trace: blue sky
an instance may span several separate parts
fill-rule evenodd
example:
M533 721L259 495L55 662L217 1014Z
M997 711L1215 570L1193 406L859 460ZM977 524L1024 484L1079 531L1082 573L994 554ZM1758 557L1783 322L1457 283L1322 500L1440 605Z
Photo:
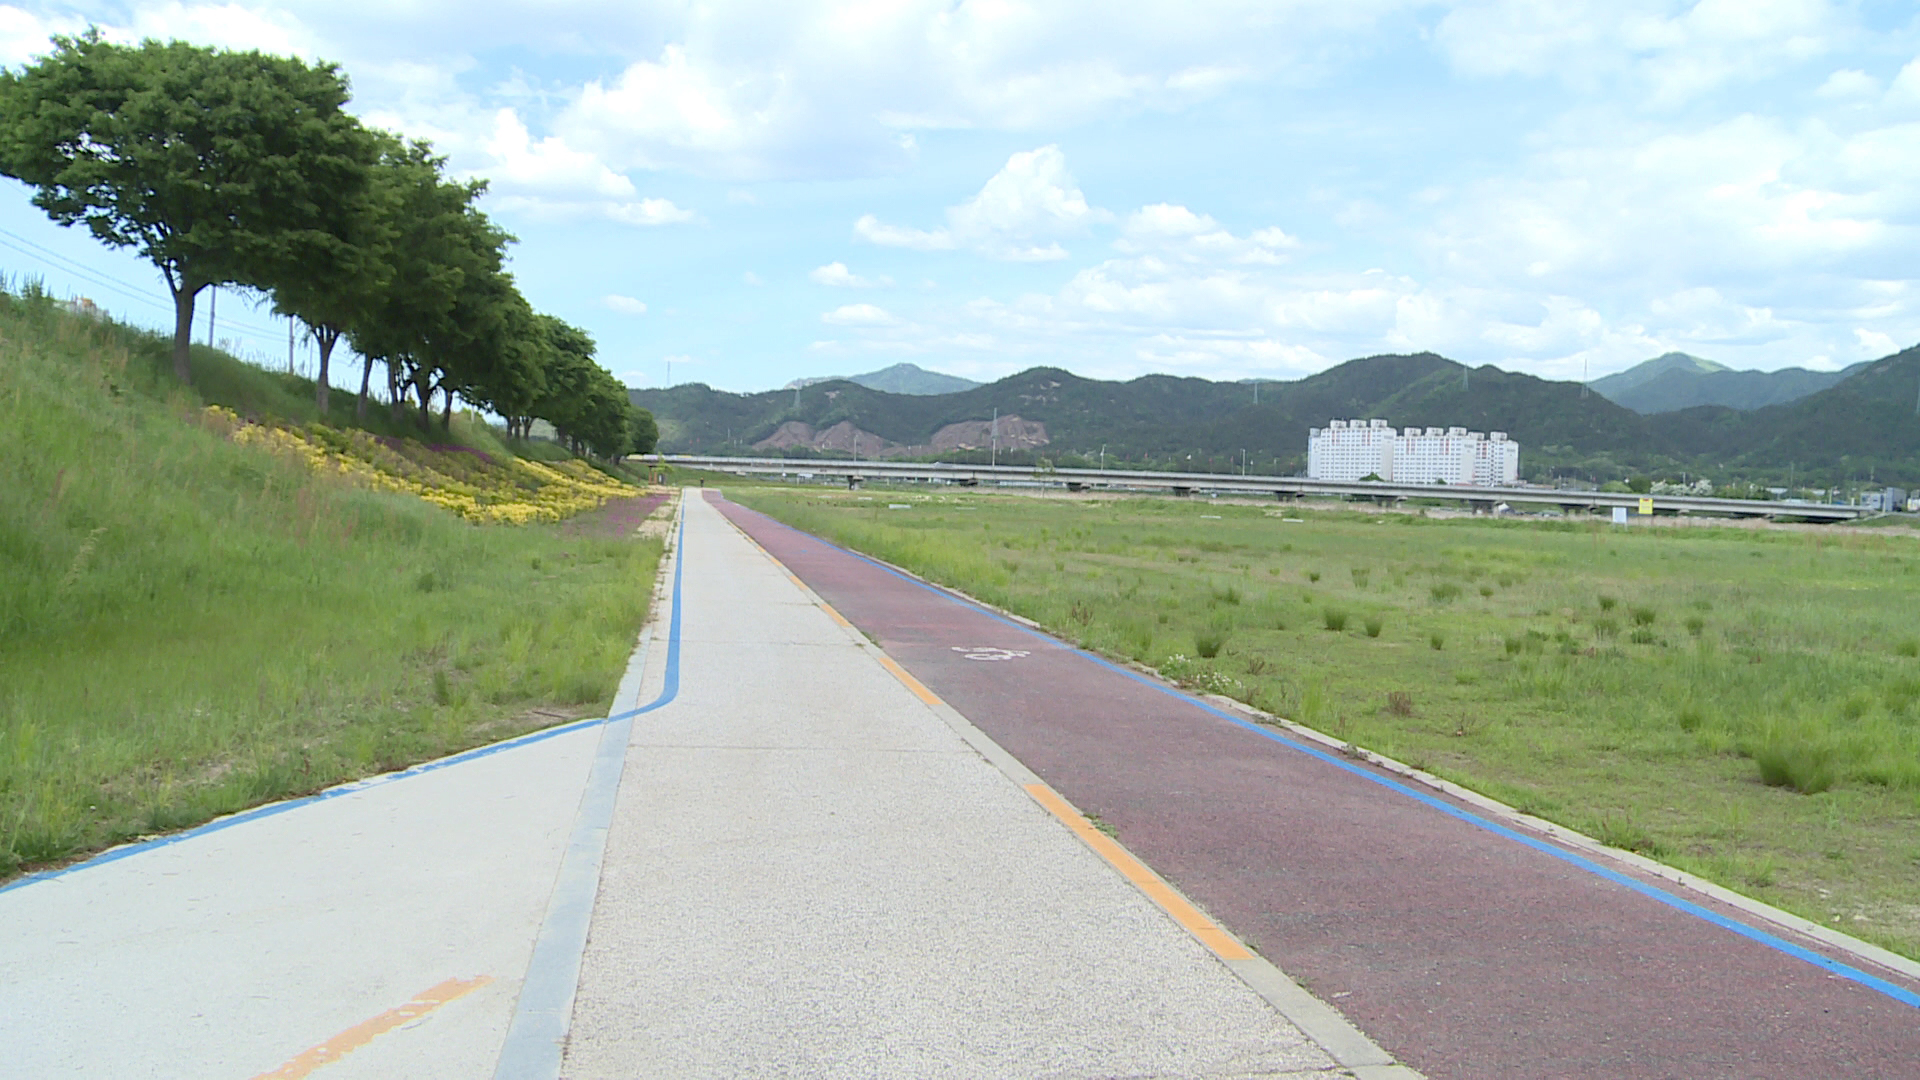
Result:
M607 366L633 386L693 380L736 391L774 387L800 376L866 371L903 360L984 380L1045 363L1108 379L1159 371L1217 378L1295 378L1363 354L1424 350L1556 378L1597 377L1674 348L1743 368L1838 367L1920 343L1920 25L1911 4L1810 0L1573 0L1150 2L603 3L410 0L204 4L0 5L0 62L25 63L56 33L96 23L114 38L169 37L337 60L355 80L355 109L370 123L433 139L460 173L489 177L488 211L519 237L512 268L531 303L591 330ZM0 181L0 264L137 320L166 324L164 291L150 267L45 221L18 185ZM286 324L225 295L216 334L247 354L285 362Z

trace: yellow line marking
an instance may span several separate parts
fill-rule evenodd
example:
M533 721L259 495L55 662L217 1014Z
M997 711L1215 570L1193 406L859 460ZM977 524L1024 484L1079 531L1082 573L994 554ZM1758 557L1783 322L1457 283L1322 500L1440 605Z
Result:
M823 601L821 601L818 606L823 610L835 621L843 627L851 630L856 629L852 623L846 619L830 605Z
M1024 788L1033 798L1063 822L1083 841L1219 957L1229 960L1250 958L1253 953L1166 884L1115 840L1098 830L1078 810L1044 784L1031 784Z
M300 1080L319 1068L337 1061L381 1035L491 982L492 976L481 976L471 979L450 979L423 992L405 1004L389 1010L344 1031L296 1056L275 1070L258 1075L254 1080Z
M931 705L943 705L943 701L908 672L894 659L882 652L878 656L879 662L905 686L925 703Z

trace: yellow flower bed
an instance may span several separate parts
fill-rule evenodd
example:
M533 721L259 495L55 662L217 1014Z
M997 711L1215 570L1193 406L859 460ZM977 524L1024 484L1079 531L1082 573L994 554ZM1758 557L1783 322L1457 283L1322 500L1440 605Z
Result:
M578 460L544 464L515 457L499 460L464 448L431 446L376 437L364 431L332 429L318 424L297 430L247 422L225 406L208 406L203 421L241 445L254 445L298 457L319 473L338 476L362 487L411 495L441 506L473 522L517 524L560 521L603 504L607 499L635 494L638 489L609 477Z

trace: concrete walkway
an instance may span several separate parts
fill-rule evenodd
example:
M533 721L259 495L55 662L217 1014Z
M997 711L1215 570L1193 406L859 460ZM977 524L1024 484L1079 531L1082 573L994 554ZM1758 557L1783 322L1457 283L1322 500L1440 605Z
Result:
M252 812L0 889L0 1078L553 1077L927 1077L1405 1077L1374 1045L1216 928L842 621L700 498L687 498L674 593L664 595L613 706L622 724L583 723ZM591 939L570 936L568 911L591 905Z
M1341 1075L1329 1056L963 737L958 716L927 701L890 672L878 650L829 612L701 498L685 499L685 618L680 695L635 728L612 827L563 1072L566 1077L1251 1077Z

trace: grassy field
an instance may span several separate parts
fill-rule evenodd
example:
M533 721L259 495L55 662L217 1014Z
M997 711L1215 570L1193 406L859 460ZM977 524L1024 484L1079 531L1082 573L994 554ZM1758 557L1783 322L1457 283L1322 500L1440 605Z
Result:
M1874 530L1610 525L1603 522L1481 519L1181 500L831 492L766 487L730 491L731 498L1020 614L1090 648L1148 665L1192 688L1226 694L1864 938L1920 958L1920 619L1916 614L1920 538Z
M236 441L231 426L208 422L207 400L165 376L164 344L141 332L67 315L43 299L0 295L0 878L111 844L602 710L611 697L646 610L662 545L592 526L593 512L560 525L476 526L411 494L374 491L312 469L297 455ZM214 353L197 353L197 370L212 399L256 416L280 395L297 415L298 387Z

